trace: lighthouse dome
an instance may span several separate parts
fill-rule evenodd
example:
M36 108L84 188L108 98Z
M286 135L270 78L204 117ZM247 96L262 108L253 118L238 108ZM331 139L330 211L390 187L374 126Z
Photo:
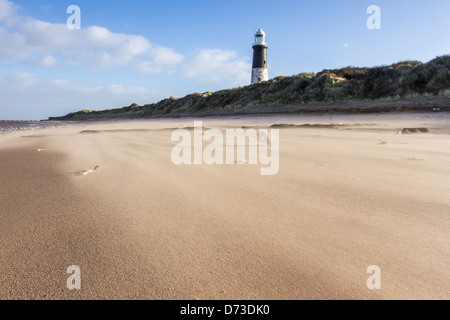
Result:
M264 29L259 29L255 35L258 36L265 36L266 35L264 31L262 30Z
M265 42L266 33L262 30L264 29L260 29L256 32L255 36L255 40L254 45L266 45Z

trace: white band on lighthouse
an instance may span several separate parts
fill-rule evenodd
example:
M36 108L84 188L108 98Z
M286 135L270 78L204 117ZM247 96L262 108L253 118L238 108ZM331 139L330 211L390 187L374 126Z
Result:
M268 69L266 68L253 68L252 71L252 84L257 83L264 81L268 81L269 78L268 73Z

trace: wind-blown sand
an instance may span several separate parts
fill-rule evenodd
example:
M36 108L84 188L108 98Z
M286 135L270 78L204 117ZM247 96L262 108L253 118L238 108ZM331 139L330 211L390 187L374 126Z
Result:
M330 116L286 116L201 119L205 127L218 128L280 124L332 124L336 126L288 127L280 129L280 171L276 176L260 176L260 165L175 166L171 160L171 131L163 128L193 127L194 119L158 120L101 123L0 137L0 299L423 299L450 299L450 113L431 113L425 114ZM71 264L81 267L82 290L68 291L66 270ZM368 291L366 270L371 264L381 267L381 290ZM431 134L397 135L400 128L430 128ZM77 174L81 169L94 170L87 175Z

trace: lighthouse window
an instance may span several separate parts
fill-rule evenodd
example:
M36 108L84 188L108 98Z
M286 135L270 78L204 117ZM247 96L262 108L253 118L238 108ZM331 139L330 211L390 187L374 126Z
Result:
M263 43L263 37L261 36L257 36L256 39L256 43Z

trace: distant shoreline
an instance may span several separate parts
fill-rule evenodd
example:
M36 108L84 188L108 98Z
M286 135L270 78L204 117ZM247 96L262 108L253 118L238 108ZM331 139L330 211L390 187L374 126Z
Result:
M54 128L58 127L62 125L67 125L68 122L51 121L27 120L0 120L0 135L17 132L30 132L39 130L46 129L53 127Z

